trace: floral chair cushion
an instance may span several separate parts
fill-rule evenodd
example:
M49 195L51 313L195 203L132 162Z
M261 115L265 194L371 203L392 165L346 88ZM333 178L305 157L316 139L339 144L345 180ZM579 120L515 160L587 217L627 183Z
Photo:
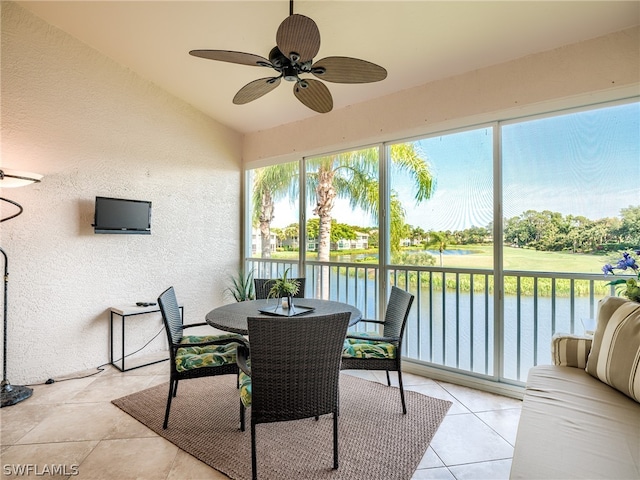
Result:
M357 358L361 359L372 358L378 358L395 359L397 347L392 343L381 341L346 338L344 342L342 358ZM377 332L358 332L357 335L362 336L378 336Z
M219 345L194 346L190 347L178 348L176 354L176 368L178 372L181 372L197 368L214 366L218 366L226 364L235 364L236 360L236 349L238 344L234 341L227 344ZM224 334L220 335L198 336L184 336L181 340L180 344L203 343L208 341L224 339L243 339L242 335L234 334Z
M240 370L239 379L240 387L240 398L244 406L247 408L251 407L252 396L251 383L251 377Z
M372 340L368 340L349 338L347 337L346 341L347 341L352 344L361 343L375 344L378 341ZM376 331L370 331L366 332L355 332L353 333L359 336L364 336L379 337L380 335L381 334Z

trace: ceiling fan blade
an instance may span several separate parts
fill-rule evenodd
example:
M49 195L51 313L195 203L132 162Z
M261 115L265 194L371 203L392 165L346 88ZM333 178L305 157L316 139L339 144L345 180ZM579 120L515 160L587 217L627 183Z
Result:
M245 104L257 99L275 89L281 83L281 77L269 77L252 81L240 89L233 98L233 103L239 105Z
M333 102L331 94L326 86L321 81L310 79L305 79L298 82L294 85L294 94L299 101L309 108L320 113L326 113L332 110L333 106Z
M266 66L270 67L272 66L268 59L265 58L258 55L242 52L219 50L191 50L189 54L196 57L239 64L254 66Z
M276 38L276 43L279 49L283 54L296 63L303 63L311 60L318 52L320 48L320 35L319 30L316 24L311 18L297 14L293 14L286 18L280 25L277 31ZM292 58L292 53L297 54L299 58Z
M367 83L380 81L386 78L387 72L384 68L370 62L356 58L335 56L322 59L312 65L312 73L323 80L331 82L352 84L359 83ZM324 73L320 73L317 69L324 69Z

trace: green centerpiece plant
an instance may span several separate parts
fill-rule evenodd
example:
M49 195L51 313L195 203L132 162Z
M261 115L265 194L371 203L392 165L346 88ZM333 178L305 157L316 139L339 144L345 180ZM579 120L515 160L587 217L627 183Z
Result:
M300 283L299 281L288 276L290 270L288 267L283 273L281 277L274 279L270 282L270 289L267 297L271 298L286 299L286 305L289 309L293 304L292 299L298 292L300 287Z

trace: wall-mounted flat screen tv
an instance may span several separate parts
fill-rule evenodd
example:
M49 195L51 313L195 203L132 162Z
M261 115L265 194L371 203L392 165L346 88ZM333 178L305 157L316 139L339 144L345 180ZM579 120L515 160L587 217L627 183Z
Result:
M106 234L151 234L151 202L147 201L113 198L97 196L95 203L94 229L95 233Z

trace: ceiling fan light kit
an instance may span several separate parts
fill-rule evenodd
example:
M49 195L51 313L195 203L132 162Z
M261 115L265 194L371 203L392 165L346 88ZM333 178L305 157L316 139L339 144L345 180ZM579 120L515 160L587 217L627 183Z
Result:
M271 68L279 74L274 77L267 77L252 81L240 89L233 98L233 103L240 105L256 100L273 90L281 83L281 79L294 83L293 91L296 98L307 107L319 113L327 113L333 109L333 100L330 91L323 82L310 78L301 78L301 75L309 74L328 82L349 84L377 82L386 78L387 74L385 69L373 63L356 58L339 56L328 57L312 63L320 48L320 34L317 25L311 18L298 14L293 14L293 0L290 0L290 15L280 25L276 34L276 46L271 49L268 59L258 55L241 52L222 50L191 50L189 54L201 58L245 65Z

